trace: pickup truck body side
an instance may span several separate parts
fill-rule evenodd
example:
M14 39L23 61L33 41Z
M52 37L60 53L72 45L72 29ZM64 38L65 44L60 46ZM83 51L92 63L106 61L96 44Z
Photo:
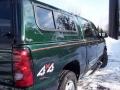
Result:
M98 35L97 31L94 25L89 21L80 17L61 10L57 8L38 1L36 0L16 0L16 4L15 2L16 9L12 9L16 15L12 20L14 20L16 24L15 24L14 28L15 30L13 31L15 35L14 36L11 46L8 48L2 48L6 43L2 46L0 44L0 67L5 71L0 70L0 84L7 87L10 89L14 88L16 90L57 90L59 86L60 82L60 77L64 69L65 70L69 70L75 73L75 74L78 80L81 77L97 63L99 59L103 54L103 52L105 48L105 42L103 38L99 38ZM30 78L26 81L26 72ZM10 60L6 62L7 58L10 58ZM24 82L25 85L21 84L24 79ZM19 60L23 60L23 62L19 62ZM11 67L7 69L6 65L7 66ZM3 79L3 75L4 73L5 77ZM29 82L28 81L28 80L34 80ZM23 75L22 77L21 73L22 71ZM5 80L2 83L1 80ZM25 81L28 83L26 85ZM22 81L21 78L24 78ZM13 1L14 3L14 0L10 0ZM27 85L26 87L24 86Z

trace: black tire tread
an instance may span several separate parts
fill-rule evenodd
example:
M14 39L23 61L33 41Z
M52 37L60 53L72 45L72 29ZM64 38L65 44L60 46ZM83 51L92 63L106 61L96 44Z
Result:
M77 79L75 73L71 71L67 70L63 70L63 71L60 76L60 78L58 90L64 90L65 86L65 82L67 81L68 77L69 77L75 80L75 83L77 83ZM77 90L77 86L75 84L76 90Z
M105 68L107 66L108 60L107 50L105 49L101 59L102 63L102 64L100 68Z

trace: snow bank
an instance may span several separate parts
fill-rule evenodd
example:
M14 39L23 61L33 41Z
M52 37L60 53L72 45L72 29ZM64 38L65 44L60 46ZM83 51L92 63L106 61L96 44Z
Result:
M84 78L83 79L79 81L78 86L78 90L120 90L120 40L116 40L112 38L109 37L105 39L106 41L108 56L109 59L107 67L103 69L96 71L94 74Z
M116 40L112 38L109 37L104 40L106 40L107 50L109 58L109 59L113 59L111 58L115 59L119 59L120 57L120 40Z

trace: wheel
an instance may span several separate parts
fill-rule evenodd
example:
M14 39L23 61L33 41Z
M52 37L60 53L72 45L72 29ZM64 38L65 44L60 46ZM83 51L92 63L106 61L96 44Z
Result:
M108 60L107 50L105 49L101 59L102 64L100 68L103 68L107 66Z
M60 81L58 90L77 90L77 79L75 73L72 72L68 70L64 70L60 77Z

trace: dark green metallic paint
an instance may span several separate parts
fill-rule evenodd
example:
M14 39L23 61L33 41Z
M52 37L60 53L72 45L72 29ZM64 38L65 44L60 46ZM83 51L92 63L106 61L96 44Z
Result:
M59 77L60 72L62 72L63 67L73 60L72 58L76 56L76 53L73 53L76 51L80 44L80 36L78 36L78 32L63 32L64 38L60 38L56 36L61 32L55 31L46 31L39 29L35 21L34 13L32 4L28 1L24 1L23 6L23 8L25 8L23 13L24 23L24 29L25 31L23 35L25 34L24 43L27 44L25 47L29 47L31 51L31 56L32 54L34 69L33 67L35 78L35 82L34 89L37 90L41 88L41 90L44 88L48 88L55 84L56 83L58 83ZM54 71L51 73L46 74L42 77L37 77L37 75L39 71L45 64L49 64L50 63L54 63ZM74 43L76 42L77 44ZM51 48L48 48L49 47Z
M26 45L23 47L28 47L31 51L31 53L33 61L34 69L33 67L34 73L35 83L33 88L36 90L40 89L42 90L46 88L50 88L52 86L56 85L56 83L59 83L59 76L65 66L69 63L75 60L78 60L83 59L84 61L81 61L80 66L83 66L83 72L85 72L86 66L88 62L89 61L85 61L86 58L87 58L86 53L85 54L87 48L86 45L87 44L89 43L89 45L93 43L93 41L88 41L88 43L84 40L84 36L82 31L81 33L80 22L78 22L76 18L76 21L75 19L78 30L77 32L63 32L55 30L51 31L47 31L43 30L37 26L35 19L34 9L35 7L33 3L37 3L35 2L31 2L27 0L23 2L23 25L24 27L23 32L23 37L24 37L23 41ZM37 75L40 70L45 64L49 64L50 63L54 63L54 70L52 73L48 73L43 76L37 77ZM63 35L65 37L59 37L59 34ZM82 70L81 71L82 73Z
M36 4L41 5L45 7L49 8L53 10L60 10L58 9L45 4L38 2L34 0L21 0L22 4L23 5L20 5L22 10L21 11L21 22L20 24L21 28L20 32L20 37L22 42L11 47L19 48L27 48L31 51L30 52L32 58L32 62L33 68L32 68L34 76L34 85L30 87L21 90L58 90L57 89L60 82L59 81L60 75L62 71L66 66L72 62L76 62L78 63L78 67L76 68L81 68L76 72L80 72L80 76L84 75L84 74L89 68L90 60L88 59L92 58L87 54L92 52L90 51L94 51L97 53L92 53L92 55L97 55L93 57L96 57L97 59L94 61L91 60L93 62L97 62L96 60L102 55L105 44L102 38L100 41L100 39L90 40L85 39L84 34L81 28L81 23L76 16L75 19L76 27L77 31L73 32L71 32L65 31L67 32L57 30L57 29L51 31L49 30L45 30L39 27L38 26L35 19L35 14L34 9ZM46 73L42 76L37 76L37 75L42 68L47 64L52 64L50 63L54 63L54 68L53 72L49 73ZM5 63L7 63L7 61L3 61L4 59L5 54L7 55L7 58L11 58L12 59L12 48L11 48L9 53L5 53L4 56L0 49L0 55L3 57L0 57L0 62ZM12 72L8 72L4 74L14 74ZM92 45L96 45L96 47L91 48L88 46L94 46ZM75 68L72 66L70 66L70 69ZM8 64L12 64L12 60L11 59L11 63ZM9 79L10 77L14 75L10 75ZM15 90L20 90L16 88ZM7 80L6 78L3 80ZM0 75L1 76L3 74L0 74Z

